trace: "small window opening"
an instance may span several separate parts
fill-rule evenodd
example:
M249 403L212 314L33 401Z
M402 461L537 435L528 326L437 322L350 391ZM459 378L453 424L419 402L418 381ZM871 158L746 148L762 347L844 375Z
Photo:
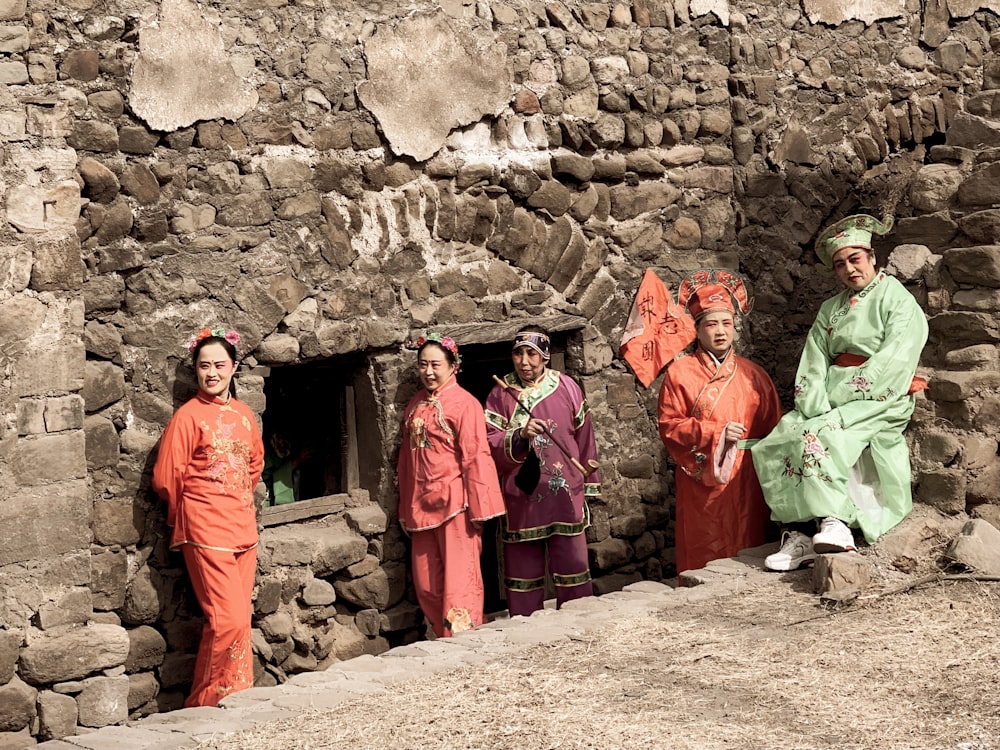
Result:
M264 482L267 489L269 507L285 506L302 501L344 493L358 486L357 467L357 438L354 382L362 364L361 358L344 357L316 362L272 368L264 386L266 408L262 417L265 452Z

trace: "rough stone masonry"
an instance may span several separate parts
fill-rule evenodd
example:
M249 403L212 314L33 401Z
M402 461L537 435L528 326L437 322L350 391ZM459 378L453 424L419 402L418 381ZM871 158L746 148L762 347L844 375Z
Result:
M163 510L147 485L160 431L194 386L183 343L202 325L232 325L244 335L239 391L270 430L279 421L327 451L313 497L289 506L261 507L262 544L255 598L256 678L261 685L421 638L421 618L407 585L406 544L395 518L394 464L401 407L416 387L406 340L431 327L455 334L468 358L470 378L499 369L511 333L523 322L540 322L556 332L559 364L581 381L594 408L605 486L587 537L599 592L673 575L671 471L655 431L655 387L643 391L616 352L639 277L650 266L669 284L704 264L739 269L754 284L757 305L740 344L788 394L804 332L836 280L819 272L810 244L828 221L855 211L895 213L899 225L879 254L925 308L932 333L920 369L931 380L910 428L916 497L938 509L1000 523L1000 7L995 0L787 0L727 3L722 0L415 0L406 4L377 0L0 0L0 657L0 748L17 748L181 705L201 625L180 558L167 550Z

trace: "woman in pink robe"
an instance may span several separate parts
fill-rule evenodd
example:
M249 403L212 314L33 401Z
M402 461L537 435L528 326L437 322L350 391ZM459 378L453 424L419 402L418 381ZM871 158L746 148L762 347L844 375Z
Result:
M478 401L455 381L460 362L457 345L451 338L433 334L417 341L419 375L423 388L414 395L403 414L403 441L398 458L399 520L411 539L412 576L419 604L438 638L483 624L484 588L480 567L482 522L505 513L496 470L488 448L484 411Z

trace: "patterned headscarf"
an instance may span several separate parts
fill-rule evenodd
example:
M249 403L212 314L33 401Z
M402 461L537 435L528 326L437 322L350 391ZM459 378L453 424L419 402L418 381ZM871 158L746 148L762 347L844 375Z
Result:
M535 331L524 331L516 334L512 347L512 351L522 346L526 346L537 351L541 354L543 360L550 361L550 339L546 334Z

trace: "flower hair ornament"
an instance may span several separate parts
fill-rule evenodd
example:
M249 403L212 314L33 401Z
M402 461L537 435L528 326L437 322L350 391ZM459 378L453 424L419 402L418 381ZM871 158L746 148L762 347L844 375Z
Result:
M240 334L236 331L231 329L217 328L213 329L205 328L201 328L187 344L187 348L189 352L193 352L199 343L203 340L209 337L216 337L224 339L235 348L239 345L241 339Z
M455 358L456 365L461 365L461 355L459 354L458 345L452 337L443 335L438 332L432 332L425 335L420 336L413 344L407 347L418 350L428 343L435 343L452 353Z

